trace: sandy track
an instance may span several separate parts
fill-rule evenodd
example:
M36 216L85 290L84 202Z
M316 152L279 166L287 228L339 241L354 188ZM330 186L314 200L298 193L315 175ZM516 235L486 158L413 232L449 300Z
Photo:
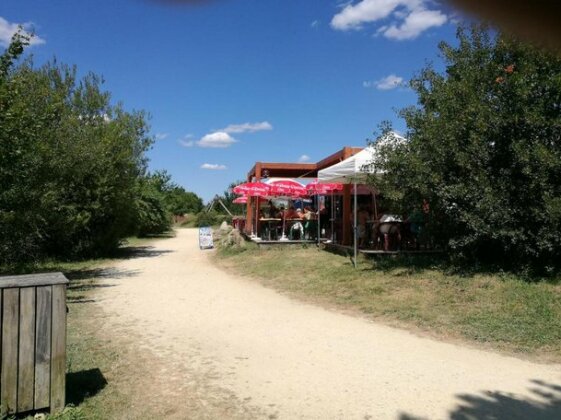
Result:
M138 352L152 353L158 358L157 370L149 369L151 402L167 406L161 412L172 418L275 418L286 419L309 418L326 419L459 418L561 418L561 366L538 364L501 355L419 337L403 331L295 301L255 283L229 274L213 266L209 259L211 251L199 251L196 230L178 230L176 238L158 241L146 257L125 260L116 267L115 276L104 280L110 287L100 289L100 304L106 313L105 324L117 334L138 336ZM195 394L197 399L197 411L186 401ZM140 399L148 399L149 395L138 395Z

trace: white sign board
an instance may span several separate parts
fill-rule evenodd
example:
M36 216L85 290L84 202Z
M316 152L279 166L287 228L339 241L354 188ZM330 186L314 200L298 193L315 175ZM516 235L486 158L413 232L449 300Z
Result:
M213 240L212 228L210 227L200 227L199 230L199 246L201 250L204 249L209 249L214 247Z

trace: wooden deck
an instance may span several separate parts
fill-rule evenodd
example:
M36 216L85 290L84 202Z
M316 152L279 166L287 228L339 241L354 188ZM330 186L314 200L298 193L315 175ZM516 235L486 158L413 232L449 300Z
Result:
M255 238L247 237L247 239L256 244L261 248L262 247L282 246L291 245L313 245L317 244L317 240L259 240Z
M411 250L407 249L401 250L392 250L384 251L386 250L368 249L358 249L358 253L363 255L367 257L372 256L379 256L402 255L443 255L445 252L441 250L431 250L427 249L421 250ZM344 255L348 255L353 254L354 250L353 246L347 246L328 242L324 242L325 249L329 251Z

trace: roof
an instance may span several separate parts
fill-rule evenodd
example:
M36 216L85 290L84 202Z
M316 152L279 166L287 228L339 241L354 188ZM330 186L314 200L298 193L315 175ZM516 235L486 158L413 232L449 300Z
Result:
M332 166L323 169L318 172L318 182L337 183L350 183L360 181L364 181L368 175L374 173L374 168L370 165L376 150L372 147L368 147L356 154Z
M364 149L361 147L346 147L323 159L316 163L293 163L271 162L256 162L248 174L248 181L255 177L260 180L266 170L269 177L294 178L303 178L301 177L316 178L319 170L326 168L344 160Z

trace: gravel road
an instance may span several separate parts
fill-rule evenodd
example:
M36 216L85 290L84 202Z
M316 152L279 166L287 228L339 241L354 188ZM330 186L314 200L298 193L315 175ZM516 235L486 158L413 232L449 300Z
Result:
M99 288L99 302L106 314L104 325L119 335L135 336L139 352L150 352L158 361L156 370L148 370L152 395L137 395L138 399L166 405L163 417L180 418L363 419L429 419L561 418L561 365L539 364L503 355L439 341L289 299L252 281L235 276L215 267L210 260L212 251L199 251L196 229L180 229L175 238L158 241L140 257L123 261L103 280L109 287Z

